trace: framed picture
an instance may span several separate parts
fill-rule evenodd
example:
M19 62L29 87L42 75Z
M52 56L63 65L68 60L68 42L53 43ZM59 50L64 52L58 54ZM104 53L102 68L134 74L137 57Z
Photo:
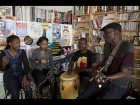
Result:
M134 36L133 41L133 45L136 46L140 46L140 36Z

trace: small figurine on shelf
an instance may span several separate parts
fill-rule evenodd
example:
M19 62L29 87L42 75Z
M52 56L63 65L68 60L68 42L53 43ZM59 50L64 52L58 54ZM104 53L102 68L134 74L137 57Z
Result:
M74 41L78 41L78 36L77 29L74 36Z

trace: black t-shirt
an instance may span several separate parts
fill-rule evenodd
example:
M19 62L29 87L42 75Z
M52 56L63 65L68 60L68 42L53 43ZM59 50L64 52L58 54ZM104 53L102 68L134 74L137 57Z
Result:
M86 57L87 59L86 66L87 64L86 68L91 68L93 63L96 63L96 55L92 52L89 50L86 51L86 53L81 53L81 51L79 50L75 52L74 55L71 60L75 62L78 61L79 58L82 57ZM79 76L86 77L89 76L87 77L91 76L87 73L83 72L79 74L81 75ZM76 65L76 67L77 67L77 66Z

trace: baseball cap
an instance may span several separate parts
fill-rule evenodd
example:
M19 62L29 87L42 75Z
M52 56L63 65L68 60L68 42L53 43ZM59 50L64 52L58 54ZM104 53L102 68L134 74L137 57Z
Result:
M113 22L111 23L110 23L106 25L102 28L101 27L100 31L103 31L108 28L112 28L119 31L120 33L122 30L121 25L119 23Z

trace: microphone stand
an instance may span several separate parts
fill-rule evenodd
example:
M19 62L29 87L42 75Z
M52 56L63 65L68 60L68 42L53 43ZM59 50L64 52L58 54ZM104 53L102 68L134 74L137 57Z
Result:
M140 30L140 23L139 21L138 28L138 36L140 36L139 32Z
M40 98L39 87L47 81L58 69L59 67L60 66L56 67L52 73L48 76L48 73L44 81L40 83L37 87L38 98L39 96Z
M53 68L54 71L48 76L48 74L47 75L44 81L42 82L37 86L37 92L38 94L37 95L38 97L40 97L39 88L41 85L44 84L58 69L60 67L60 65L67 61L69 59L73 56L73 53L69 54L69 55L63 58L62 58L59 60L58 61L55 61L55 64L54 65L56 65L56 67L55 68ZM50 66L48 65L48 67ZM58 63L56 64L56 63ZM49 73L49 72L48 73Z

